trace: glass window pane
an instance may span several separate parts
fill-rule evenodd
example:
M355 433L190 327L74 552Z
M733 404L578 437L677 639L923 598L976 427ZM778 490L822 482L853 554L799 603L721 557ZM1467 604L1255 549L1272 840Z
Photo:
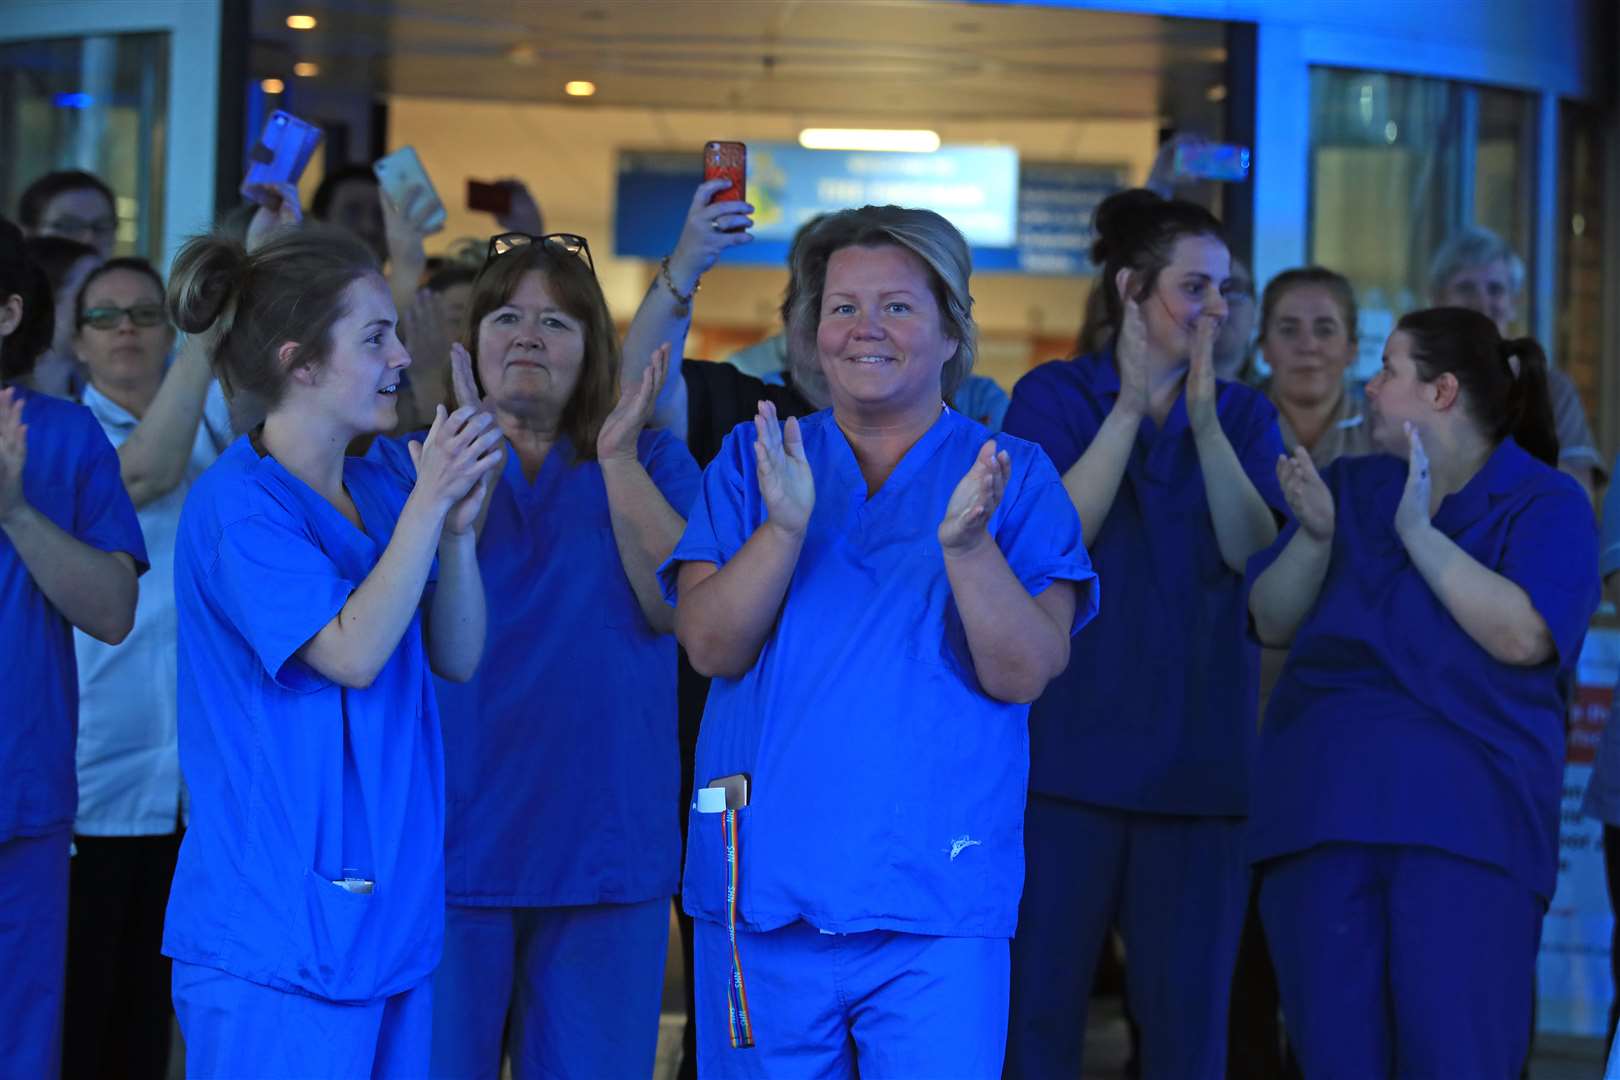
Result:
M1400 314L1431 303L1428 270L1437 251L1458 228L1477 223L1498 232L1528 261L1533 252L1531 206L1535 137L1533 100L1528 95L1437 80L1372 72L1317 68L1312 70L1310 260L1345 274L1355 285L1361 309L1361 348L1355 377L1368 378L1379 366L1383 342ZM1520 324L1528 323L1521 296Z
M23 189L42 174L59 169L82 169L100 176L115 191L119 221L118 253L161 257L168 80L168 34L154 33L70 38L0 44L0 211L12 217Z
M1603 114L1598 110L1566 102L1561 107L1562 143L1560 147L1558 241L1560 256L1557 293L1558 305L1554 359L1579 388L1588 416L1600 416L1600 380L1606 329L1604 306L1605 194L1607 185Z

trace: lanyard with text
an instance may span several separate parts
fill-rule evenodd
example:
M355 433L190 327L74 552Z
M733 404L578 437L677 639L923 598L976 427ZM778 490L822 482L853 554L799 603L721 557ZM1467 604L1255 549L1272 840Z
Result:
M751 1048L754 1044L745 983L741 967L736 935L738 888L740 877L740 844L736 809L727 809L722 815L723 842L726 857L728 930L731 958L728 986L728 1021L730 1042L733 1049Z

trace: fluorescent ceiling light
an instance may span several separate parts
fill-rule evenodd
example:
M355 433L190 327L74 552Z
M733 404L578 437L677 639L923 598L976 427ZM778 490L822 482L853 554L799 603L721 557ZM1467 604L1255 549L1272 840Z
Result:
M594 83L584 80L574 80L566 83L564 89L569 96L586 97L595 95L597 88Z
M312 30L318 25L316 17L306 14L293 14L286 17L286 25L290 28L296 30Z
M799 133L799 144L805 148L828 150L879 151L930 153L938 150L941 142L937 133L931 130L851 129L806 128Z

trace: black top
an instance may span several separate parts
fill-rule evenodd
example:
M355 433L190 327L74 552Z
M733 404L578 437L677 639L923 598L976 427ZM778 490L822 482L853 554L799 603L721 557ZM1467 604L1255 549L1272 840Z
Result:
M688 396L687 446L700 467L705 467L717 456L723 439L735 426L754 418L761 400L771 401L782 419L807 416L817 410L792 385L790 372L783 375L788 385L775 385L744 373L730 364L686 359L682 369Z

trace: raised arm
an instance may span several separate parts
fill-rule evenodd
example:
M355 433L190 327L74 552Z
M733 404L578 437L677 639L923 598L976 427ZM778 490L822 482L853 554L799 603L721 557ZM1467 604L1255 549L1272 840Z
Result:
M118 645L128 634L133 624L138 588L134 560L126 553L101 551L65 531L27 502L22 482L27 456L27 426L21 421L23 403L10 388L0 390L0 531L10 540L27 571L49 601L73 626L108 644Z
M649 359L660 345L670 345L671 376L665 380L652 421L652 426L665 428L685 440L687 404L680 368L686 336L690 328L692 303L702 277L726 249L751 242L752 205L737 201L710 204L708 199L731 183L725 179L703 181L694 193L677 245L660 267L634 317L623 342L622 385L638 385Z
M185 337L179 354L135 429L117 449L123 483L137 509L173 491L184 479L213 378L209 357L215 345L215 331ZM254 196L260 204L249 223L246 240L248 251L254 251L279 230L296 226L303 217L296 189L287 183L254 185Z
M425 238L428 234L427 222L432 218L437 206L433 194L418 184L405 188L402 205L397 206L380 188L378 195L382 205L389 258L388 279L396 310L404 311L413 304L426 264Z
M622 566L644 616L656 632L669 633L675 628L675 613L664 600L656 571L675 549L686 522L664 497L641 462L637 452L639 436L652 416L654 405L670 366L670 345L660 345L638 384L625 384L618 407L607 418L597 440L597 450L607 495L611 524Z
M1139 307L1128 289L1129 271L1120 271L1121 295L1125 297L1125 314L1116 349L1121 385L1118 398L1087 449L1061 479L1080 516L1084 543L1091 546L1109 514L1131 456L1148 403L1148 373L1146 357L1147 328Z
M1297 447L1293 455L1280 457L1277 463L1278 482L1300 526L1274 562L1256 580L1251 589L1249 606L1259 640L1268 646L1286 647L1316 602L1331 560L1336 513L1332 495L1322 480L1305 448Z
M1277 537L1277 524L1271 510L1246 472L1219 420L1217 410L1217 387L1214 373L1213 344L1220 325L1214 318L1201 317L1196 328L1185 390L1187 409L1218 546L1224 562L1235 574L1243 575L1248 558L1270 544Z
M755 420L756 439L754 446L759 488L768 516L723 568L708 562L688 562L679 567L675 630L695 669L706 676L738 678L753 666L774 625L796 566L814 503L814 484L796 418L779 427L774 405L761 401Z
M299 650L300 657L318 672L340 685L359 690L370 686L394 652L418 608L436 549L451 560L448 567L441 565L441 578L430 614L427 642L430 662L444 677L463 680L471 676L481 655L484 633L482 586L473 554L472 522L483 499L479 484L500 462L496 449L501 434L489 415L467 407L447 416L441 406L425 440L410 449L418 474L390 540L377 564L334 617ZM446 527L451 533L448 543L442 543Z
M975 670L984 692L1001 701L1022 703L1033 701L1068 664L1070 636L1076 602L1075 588L1070 582L1056 582L1033 598L1013 572L987 526L1004 493L1010 474L1010 460L1006 452L997 453L994 439L988 440L954 492L938 530L948 580L963 623Z
M1396 531L1419 573L1463 630L1495 660L1515 666L1537 666L1553 658L1557 651L1550 629L1524 589L1510 579L1485 567L1433 525L1430 515L1431 485L1428 460L1418 431L1408 423L1407 430L1410 442L1408 479L1396 515Z

